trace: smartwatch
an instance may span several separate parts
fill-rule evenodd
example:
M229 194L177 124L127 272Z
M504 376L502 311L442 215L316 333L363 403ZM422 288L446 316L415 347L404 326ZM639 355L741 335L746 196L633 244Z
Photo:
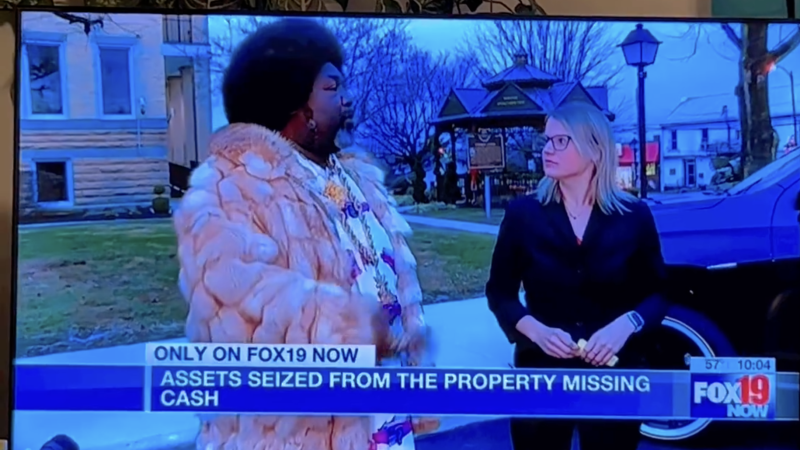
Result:
M643 319L639 313L635 311L631 311L626 316L631 322L634 326L634 332L639 332L643 327L645 323Z

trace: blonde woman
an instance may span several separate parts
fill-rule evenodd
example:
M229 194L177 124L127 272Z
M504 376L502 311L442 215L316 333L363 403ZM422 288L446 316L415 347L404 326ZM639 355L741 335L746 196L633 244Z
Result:
M515 344L515 366L522 368L587 368L607 366L613 359L619 360L615 367L644 367L642 332L660 324L669 305L662 294L665 272L659 238L653 217L647 205L621 190L616 183L618 158L610 125L602 112L589 103L575 102L561 106L549 115L545 130L547 141L543 151L545 177L540 183L536 194L510 203L500 228L486 289L489 305L509 340ZM578 426L582 450L606 449L635 450L639 442L638 423L618 421L591 422L512 420L511 433L515 450L543 449L570 450L574 427ZM520 300L520 284L524 287L525 305ZM581 340L589 341L582 350L577 343Z

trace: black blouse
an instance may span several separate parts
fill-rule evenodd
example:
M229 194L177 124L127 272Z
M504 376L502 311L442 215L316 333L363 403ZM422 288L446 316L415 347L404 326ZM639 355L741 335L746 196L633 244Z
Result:
M531 315L546 326L560 328L571 334L573 340L588 339L593 333L627 312L637 311L645 321L644 329L660 324L669 306L664 294L666 273L659 237L652 213L644 202L625 203L630 212L605 214L597 207L592 211L582 240L578 240L573 231L563 204L554 202L543 206L533 195L514 200L508 207L500 228L493 255L489 279L486 285L486 294L490 307L510 342L527 347L531 342L516 329L517 322L526 315ZM520 300L520 285L524 286L526 306Z

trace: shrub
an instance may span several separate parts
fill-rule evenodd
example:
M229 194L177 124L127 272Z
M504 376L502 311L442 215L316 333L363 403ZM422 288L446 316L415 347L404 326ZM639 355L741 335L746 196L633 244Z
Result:
M169 214L171 209L170 199L166 197L157 197L152 200L152 208L154 213L159 214Z
M415 204L413 197L410 195L396 195L394 197L397 202L398 206L410 206Z
M170 198L162 195L166 193L166 187L162 185L156 185L153 189L153 193L157 196L152 200L151 205L152 209L155 214L169 214L171 210Z
M417 213L424 213L434 211L450 209L454 209L456 205L449 205L442 202L430 202L432 203L420 204L416 205L413 211Z

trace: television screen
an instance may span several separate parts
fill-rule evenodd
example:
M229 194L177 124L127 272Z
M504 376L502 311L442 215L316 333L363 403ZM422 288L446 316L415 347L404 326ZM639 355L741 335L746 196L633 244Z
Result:
M513 449L789 449L798 447L798 348L800 233L796 208L800 187L796 69L800 70L800 29L796 23L530 18L289 17L23 11L19 58L18 247L12 441L13 450L129 449L418 450Z

